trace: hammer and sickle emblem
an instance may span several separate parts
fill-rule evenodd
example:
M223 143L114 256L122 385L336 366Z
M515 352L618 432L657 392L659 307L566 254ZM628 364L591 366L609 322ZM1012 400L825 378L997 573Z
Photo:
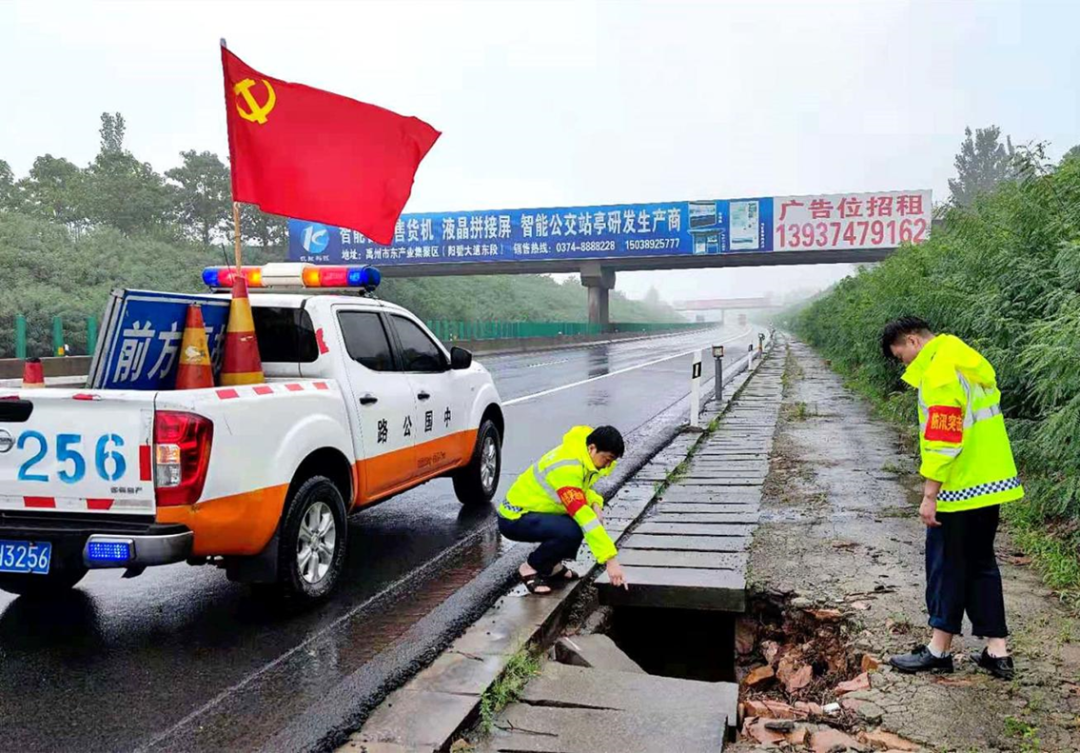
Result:
M263 124L267 122L267 116L275 106L276 100L276 95L273 88L266 79L261 79L268 95L265 105L260 105L250 91L256 82L252 79L244 79L234 85L233 92L243 98L249 109L245 110L239 101L236 104L237 110L241 117L248 121Z

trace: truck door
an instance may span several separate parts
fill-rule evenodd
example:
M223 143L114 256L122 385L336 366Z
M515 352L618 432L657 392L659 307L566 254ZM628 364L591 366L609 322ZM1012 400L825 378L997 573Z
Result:
M378 312L335 307L343 346L348 356L344 361L347 374L347 394L351 393L349 412L356 428L353 440L359 462L361 502L385 495L406 485L415 477L416 403L413 387L408 377L400 371L383 318Z
M411 383L415 400L415 427L417 474L428 475L434 471L459 465L467 453L471 452L473 443L461 434L468 420L464 415L464 400L445 353L419 324L404 316L393 314L388 317L397 337L402 368Z

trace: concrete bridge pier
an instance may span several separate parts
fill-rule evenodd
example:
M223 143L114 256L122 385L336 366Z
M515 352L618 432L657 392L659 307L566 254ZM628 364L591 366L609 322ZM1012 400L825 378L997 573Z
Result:
M588 301L589 323L600 327L601 331L607 332L610 326L609 311L609 293L615 286L615 270L610 267L601 266L599 262L587 262L582 265L580 272L582 285L588 289Z

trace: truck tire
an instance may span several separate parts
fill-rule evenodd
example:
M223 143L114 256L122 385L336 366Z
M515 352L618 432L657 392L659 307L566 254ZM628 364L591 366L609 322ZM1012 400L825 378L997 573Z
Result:
M487 504L493 499L498 488L501 470L501 438L497 426L490 420L484 420L479 429L472 459L468 465L453 475L454 489L457 497L461 503L468 506Z
M52 569L46 575L4 573L0 575L0 590L6 591L13 594L35 598L45 598L63 594L71 590L87 573L88 569L80 563L72 562Z
M327 597L335 587L345 563L347 531L347 523L344 501L338 488L331 480L323 476L314 476L299 486L287 502L280 535L277 592L279 596L296 604L311 603Z

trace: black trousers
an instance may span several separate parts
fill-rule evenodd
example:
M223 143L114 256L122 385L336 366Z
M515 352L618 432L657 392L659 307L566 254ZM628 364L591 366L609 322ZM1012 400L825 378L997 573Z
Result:
M498 522L499 529L503 536L513 541L534 543L539 541L540 545L528 557L528 564L542 575L550 575L561 561L575 559L584 536L581 528L569 515L561 514L527 513L516 520L509 520L500 516Z
M955 635L962 634L962 621L965 611L971 621L975 637L1003 638L1008 635L1006 624L1001 578L994 550L994 542L999 522L1000 506L994 505L969 511L936 514L941 527L927 529L925 554L927 583L926 598L930 626Z

